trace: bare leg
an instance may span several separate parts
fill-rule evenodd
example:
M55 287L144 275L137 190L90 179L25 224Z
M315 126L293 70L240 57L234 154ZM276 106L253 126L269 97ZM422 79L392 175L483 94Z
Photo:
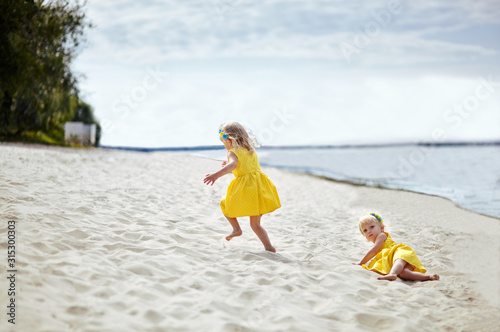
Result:
M267 233L265 229L260 225L260 222L262 215L257 215L259 216L251 216L250 219L250 224L252 229L260 239L264 246L266 251L276 252L276 249L272 246Z
M400 277L407 280L418 280L422 281L433 280L439 280L439 275L435 274L433 275L429 275L422 273L413 271L412 267L407 266L399 275L399 277Z
M386 275L381 277L378 277L379 280L386 280L393 281L397 279L397 278L405 268L407 264L407 262L402 259L397 258L394 263L389 274Z
M431 280L439 280L439 276L437 274L431 275L424 274L419 272L415 272L413 266L412 266L402 259L396 259L392 268L389 274L378 278L380 280L388 280L392 281L397 279L398 276L403 279L410 280L418 280L422 281Z
M240 236L242 235L242 231L238 222L236 218L232 218L225 216L233 228L233 229L232 233L227 236L225 240L230 241L233 237Z

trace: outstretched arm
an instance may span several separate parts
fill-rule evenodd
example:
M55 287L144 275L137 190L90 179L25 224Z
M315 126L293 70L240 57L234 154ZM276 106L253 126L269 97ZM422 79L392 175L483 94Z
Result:
M380 233L377 237L372 248L368 251L362 259L357 265L362 265L366 263L376 256L376 255L380 250L384 242L387 238L387 235L384 233Z
M207 174L205 178L204 179L204 183L208 185L213 185L213 184L218 178L231 172L236 168L238 164L238 160L236 155L232 151L228 151L228 158L229 162L226 163L223 168L216 172L211 174Z

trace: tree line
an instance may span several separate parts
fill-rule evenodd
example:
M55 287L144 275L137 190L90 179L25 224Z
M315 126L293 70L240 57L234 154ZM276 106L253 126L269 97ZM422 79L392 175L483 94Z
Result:
M79 95L77 76L71 70L70 65L84 42L84 31L92 26L86 19L82 6L69 0L44 1L40 0L1 0L0 5L0 140L13 141L27 141L60 144L64 143L64 123L68 121L81 121L87 124L97 123L97 143L100 137L101 128L93 113L92 107L83 101Z

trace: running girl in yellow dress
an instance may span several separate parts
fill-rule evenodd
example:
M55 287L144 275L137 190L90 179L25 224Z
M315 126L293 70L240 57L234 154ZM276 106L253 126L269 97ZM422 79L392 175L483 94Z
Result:
M278 209L281 205L277 191L273 183L261 170L255 149L258 145L242 125L236 122L223 124L219 128L220 139L226 148L228 162L222 162L223 168L215 173L207 174L204 180L204 184L211 185L219 178L231 172L236 176L228 187L226 197L222 199L220 206L224 215L233 228L232 233L226 237L227 241L243 234L237 219L239 217L249 216L251 227L263 244L267 251L276 252L270 241L267 233L260 223L262 215Z
M425 274L426 270L423 266L412 248L404 244L396 244L388 233L384 232L384 227L382 218L374 212L370 214L362 217L359 222L359 229L361 233L369 241L374 243L373 247L371 248L357 265L359 265L368 270L374 271L383 275L377 279L395 281L398 277L409 280L440 280L437 274L431 275ZM371 260L368 266L364 265Z

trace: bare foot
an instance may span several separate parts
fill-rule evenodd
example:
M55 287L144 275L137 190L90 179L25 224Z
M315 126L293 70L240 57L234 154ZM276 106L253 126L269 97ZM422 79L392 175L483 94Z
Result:
M264 249L266 249L266 251L270 251L271 252L276 253L276 249L272 246L269 247Z
M384 280L393 281L397 279L397 275L393 274L387 274L389 275L385 275L377 278L379 280Z
M440 279L439 275L435 274L431 276L430 276L429 280L434 281L436 281Z
M241 236L242 234L242 230L240 229L238 230L233 230L233 232L229 235L226 237L227 242L228 241L229 241L234 237Z

